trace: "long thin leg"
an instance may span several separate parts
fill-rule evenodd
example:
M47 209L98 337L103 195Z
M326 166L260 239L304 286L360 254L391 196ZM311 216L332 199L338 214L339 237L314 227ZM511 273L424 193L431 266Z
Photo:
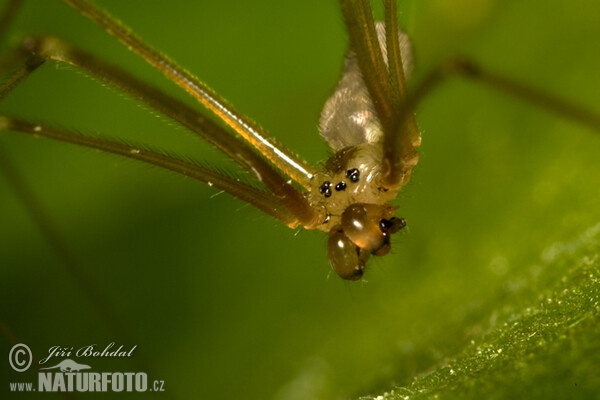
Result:
M404 71L398 33L399 29L397 21L397 4L395 0L385 0L385 17L386 39L386 45L390 82L392 89L392 102L394 105L399 104L401 100L406 94L406 79Z
M399 118L404 119L410 116L420 101L448 78L457 75L470 79L488 86L498 91L531 103L540 107L591 128L595 133L600 133L600 114L589 110L573 103L537 89L500 74L485 69L473 61L465 58L460 57L450 59L443 63L426 76L415 89L406 99L402 107L399 111Z
M131 339L131 334L121 322L107 298L100 288L96 285L81 262L71 250L34 192L15 166L9 156L3 149L0 142L0 175L3 175L14 193L23 205L29 216L72 277L74 278L93 307L107 324L119 337ZM15 74L0 86L0 100L14 88L44 61L31 56ZM22 0L12 0L7 5L0 17L0 41L2 40L8 26L16 14L17 10L22 4ZM4 68L10 67L21 61L24 56L14 52L7 57L3 57L0 65ZM6 336L10 338L10 333L5 325L0 320L0 331L4 332Z
M235 179L226 176L171 155L163 154L143 147L95 137L88 136L44 125L30 123L26 121L0 116L0 130L12 130L96 149L145 162L207 183L236 197L254 206L269 215L292 227L297 226L298 221L275 196L242 183Z
M25 60L25 62L6 80L0 84L0 100L3 99L34 71L43 64L45 60L41 57L31 56ZM8 55L7 65L11 64L15 61L19 60L20 57L14 55L14 53Z
M589 127L596 133L600 133L600 114L594 112L563 99L500 74L484 69L475 62L466 58L458 57L446 61L429 73L404 100L402 105L397 111L397 116L400 126L414 118L414 111L421 100L449 77L457 75L470 79L488 86L498 91L538 106L544 109ZM414 158L410 154L405 161L401 160L406 146L406 136L402 131L397 134L386 134L387 151L396 153L400 162L396 165L397 175L401 176L407 172L410 177L410 171L416 163Z
M412 169L418 161L418 154L415 149L420 145L420 137L414 116L408 115L400 119L397 111L405 95L406 89L406 84L402 66L399 44L397 39L398 31L395 12L395 0L386 0L386 42L389 68L385 65L375 30L373 16L369 0L341 0L341 7L344 15L352 49L356 54L361 73L375 107L380 122L385 133L384 138L383 180L382 185L388 188L392 188L405 185L409 180Z
M245 117L207 86L190 73L134 35L131 30L114 17L94 6L86 0L64 0L70 5L95 22L158 70L171 80L190 94L232 128L283 172L308 190L311 186L310 181L316 171L309 165L280 144L252 121Z
M16 196L20 200L32 221L37 227L69 273L76 281L81 289L97 312L107 324L119 337L131 339L131 334L118 317L114 308L101 289L94 282L81 262L71 250L34 192L15 166L10 158L2 148L0 142L0 173L6 180ZM14 75L0 86L0 101L24 79L44 61L35 57L30 57ZM7 5L0 18L0 39L1 41L18 9L23 4L22 0L12 0ZM14 52L7 57L2 57L2 68L8 68L22 61L23 55ZM0 321L0 329L10 338L10 333Z
M397 110L399 110L407 95L406 79L402 65L402 58L398 39L397 10L397 0L385 0L386 42L386 47L388 54L389 73L393 91L392 103L394 110L394 116L389 133L384 136L384 185L391 187L405 185L409 181L413 167L418 163L418 155L416 148L420 146L421 139L414 113L410 114L403 118L399 116Z
M8 155L2 148L0 142L0 175L4 176L13 191L24 207L34 223L64 266L69 274L76 282L79 288L105 323L116 336L127 342L134 343L138 342L117 315L113 306L101 288L96 284L83 263L71 250L43 206L24 178L19 172ZM134 361L139 367L151 372L155 370L150 362L141 354ZM10 331L6 325L0 320L0 330L8 340L12 339ZM39 131L40 126L36 125L34 130ZM69 395L65 398L73 398Z
M321 222L321 218L317 210L311 207L304 195L296 189L271 167L269 163L252 150L248 145L180 101L166 94L160 90L137 79L121 69L101 61L86 53L70 46L55 37L38 37L25 40L24 47L34 58L49 59L70 64L79 67L96 76L111 85L133 96L172 118L216 146L241 165L252 173L271 190L278 198L296 217L301 224L309 228ZM26 73L31 70L24 67L14 74L19 77L19 81L23 79L22 74ZM0 96L3 88L0 87Z
M412 169L419 159L415 149L421 144L414 117L414 111L419 101L448 77L454 75L459 75L484 84L502 92L537 105L547 110L578 122L600 133L600 115L562 99L499 74L486 70L473 61L463 58L450 59L431 72L411 93L404 94L400 105L395 104L394 98L398 90L402 93L402 84L404 77L398 73L401 69L395 67L402 59L393 61L394 54L399 51L391 36L395 36L389 29L395 30L395 0L385 0L386 18L386 29L389 63L389 74L391 93L378 96L378 90L370 88L388 79L388 75L374 72L375 76L367 76L368 71L377 71L378 56L364 50L367 45L359 43L369 39L357 26L369 26L372 19L368 0L341 0L353 48L356 52L360 62L368 65L361 69L365 82L375 103L389 101L393 107L391 119L386 122L387 110L380 107L377 111L385 131L383 168L384 172L384 186L404 185L408 182ZM396 71L397 77L391 76ZM394 87L398 80L398 88Z
M377 37L369 0L341 0L341 7L348 31L351 47L356 53L359 67L380 121L384 126L392 119L393 109L391 101L392 88Z
M49 127L45 127L18 120L0 116L0 130L14 130L99 149L150 163L208 183L243 200L292 227L297 226L298 220L282 203L277 196L267 193L210 170L172 156L135 146L103 139L91 137ZM43 38L38 41L34 39L26 40L28 46L36 52L37 46L49 48L55 53L61 53L62 57L71 60L70 64L80 66L119 88L151 105L202 135L209 131L214 138L233 139L226 148L236 150L236 139L226 132L222 132L196 112L175 99L111 66L100 62L85 54L71 49L55 38ZM50 55L39 55L35 54L29 57L23 65L0 86L0 101L13 90L34 71L41 66ZM243 144L239 143L239 151L248 150ZM280 177L273 170L273 175ZM68 62L61 58L60 61Z

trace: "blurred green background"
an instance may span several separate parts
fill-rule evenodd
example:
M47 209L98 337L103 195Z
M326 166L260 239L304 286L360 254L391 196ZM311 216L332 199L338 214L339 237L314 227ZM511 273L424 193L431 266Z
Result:
M89 360L95 371L148 370L151 379L163 379L167 391L162 398L334 399L378 393L440 367L483 333L504 323L502 308L536 303L536 294L557 283L550 278L541 288L530 284L530 269L553 243L571 241L600 221L600 138L590 130L534 107L454 78L425 100L416 114L423 138L420 162L410 183L395 202L409 227L394 239L392 254L371 261L364 283L345 283L330 273L322 232L292 231L241 202L198 182L112 155L13 133L1 133L0 142L38 195L63 236L116 313L128 333L115 333L92 305L81 286L57 258L6 183L0 178L0 320L40 358L49 347L118 344L138 346L133 360ZM330 153L316 131L320 109L339 79L347 43L338 4L335 0L211 2L207 1L105 0L97 2L149 42L188 69L312 164L325 160ZM417 80L447 55L466 54L497 71L600 111L600 7L597 1L401 0L400 20L414 42ZM70 67L47 64L0 104L0 113L147 144L198 159L232 173L247 176L221 154L186 131ZM58 1L30 0L18 16L8 38L13 45L30 33L53 33L186 99L178 90L97 27ZM2 383L35 379L34 372L19 374L2 365ZM575 388L569 379L549 378L558 393ZM12 345L3 338L0 349L5 356ZM493 380L480 389L497 393Z

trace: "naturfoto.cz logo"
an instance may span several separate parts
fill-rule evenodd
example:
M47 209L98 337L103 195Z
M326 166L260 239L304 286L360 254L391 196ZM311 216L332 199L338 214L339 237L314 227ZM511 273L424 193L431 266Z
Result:
M164 380L154 380L149 388L148 379L146 372L94 372L90 365L81 363L68 358L43 365L53 358L70 356L91 358L98 357L130 357L137 346L127 349L122 346L115 348L115 343L111 343L102 350L98 350L96 345L85 346L77 350L56 346L51 347L48 352L48 356L36 363L43 367L39 368L37 386L32 382L13 382L9 383L10 392L127 392L164 391ZM33 354L28 346L22 343L14 346L9 353L9 363L13 370L20 373L28 370L34 361Z

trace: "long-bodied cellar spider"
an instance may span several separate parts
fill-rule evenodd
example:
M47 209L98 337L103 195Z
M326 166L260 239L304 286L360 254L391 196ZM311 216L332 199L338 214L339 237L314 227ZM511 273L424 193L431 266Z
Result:
M66 127L70 127L75 126L79 131L79 129L83 132L87 131L84 124L82 128L81 128L74 123L68 121L64 123L65 128ZM239 241L240 237L236 235L238 235L239 228L235 228L236 233L234 234L237 240L231 240L234 242L239 244L240 242ZM198 263L201 264L213 264L214 266L214 261L210 261L204 260L200 261L199 259ZM208 240L207 237L210 237L210 234L205 233L199 241L204 241ZM29 113L27 114L21 111L19 115L25 117L30 116L35 113ZM40 121L45 121L51 122L53 121L49 118L44 118L40 116L41 117L38 117ZM239 212L235 214L236 218L234 219L238 220L243 218L243 214L241 216ZM115 11L113 11L113 13L120 16L124 21L128 21L128 19L124 16L122 16ZM70 71L60 71L57 73L64 74L71 74L74 72ZM237 103L233 97L233 96L229 95L225 96L229 99L233 100L233 101L237 106ZM194 68L189 68L196 73L197 73L204 78L204 76ZM113 158L109 158L109 160L112 160L112 163L121 163L120 161L116 161L114 157ZM328 90L332 90L334 85L333 81L329 85L329 86ZM249 112L253 117L260 121L259 117L254 115L250 112ZM270 247L266 244L261 244L261 246L265 246L263 248L267 249ZM412 226L415 223L409 217L408 219ZM84 155L87 156L91 153L89 152L83 152ZM207 229L205 224L202 228L204 231ZM123 163L128 166L127 169L131 163L130 163ZM307 141L306 137L300 141ZM252 77L248 77L244 79L250 80L251 78ZM173 57L179 61L178 57L175 56ZM213 85L207 78L206 80L212 85ZM302 150L298 150L298 152L302 154ZM258 224L262 223L262 220L259 220ZM173 55L167 50L166 52L171 55ZM35 143L37 143L41 142L41 140L39 140ZM290 144L290 147L295 148L295 147ZM407 196L413 197L409 193ZM311 63L316 61L312 60L311 59ZM135 139L135 141L139 141L139 139ZM229 227L228 230L232 229L233 228ZM108 6L107 7L108 9L112 9ZM183 64L187 66L188 64L184 63ZM102 54L96 54L99 56ZM432 66L435 63L431 63ZM495 69L499 69L497 66ZM234 78L230 78L231 81ZM56 90L60 90L57 87ZM524 109L527 106L523 106ZM539 114L543 114L540 111ZM37 118L37 115L33 116ZM270 129L268 130L272 131L274 130ZM167 264L167 260L163 260L166 262ZM257 267L253 267L254 270ZM218 228L221 229L225 229L223 228ZM130 140L134 141L134 139ZM311 157L315 157L317 156L313 156ZM95 217L91 217L89 218L93 218ZM34 86L33 84L30 85ZM218 201L217 199L215 202ZM14 93L17 94L17 92ZM25 32L28 33L30 32ZM417 51L418 53L418 48ZM48 69L50 68L45 68ZM116 123L115 126L117 125Z

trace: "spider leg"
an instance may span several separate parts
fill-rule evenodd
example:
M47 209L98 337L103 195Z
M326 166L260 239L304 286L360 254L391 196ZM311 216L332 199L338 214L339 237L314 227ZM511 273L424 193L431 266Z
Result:
M97 285L83 262L70 248L48 212L24 177L18 170L0 143L0 173L5 179L17 198L20 200L29 216L89 302L116 337L125 342L134 343L138 342L120 318L115 308L101 286ZM40 136L46 136L83 145L90 143L98 148L105 147L112 148L114 153L130 148L130 154L122 154L136 159L154 158L167 164L162 167L181 172L177 169L189 170L191 176L204 181L210 180L214 185L226 191L226 184L230 187L233 195L239 197L286 224L295 227L299 222L294 216L281 202L277 196L262 191L188 162L147 150L136 148L117 142L111 145L111 141L91 138L71 132L0 116L0 129L12 129ZM4 82L0 83L0 101L45 62L44 58L26 54L21 51L15 51L0 58L0 71L7 71L22 63L20 67ZM5 32L22 0L12 0L0 16L0 41ZM138 355L134 361L142 370L157 376L155 366L143 355ZM0 321L0 333L11 342L18 343L23 341L14 336L4 321ZM170 102L168 98L160 97L158 91L148 87L148 99L155 95L174 110L180 105L176 102ZM192 112L181 111L181 120L185 114L191 121L194 116ZM139 96L144 93L144 86L139 84Z
M137 37L121 22L104 11L99 9L86 0L65 0L65 2L99 25L125 45L162 73L170 80L182 88L232 128L254 148L273 163L276 167L306 189L312 188L310 182L316 170L280 144L255 123L243 115L206 85L190 73Z
M221 174L188 161L139 146L96 137L88 136L66 130L45 125L35 124L25 121L4 116L0 116L0 130L11 130L70 143L115 154L145 162L210 184L217 188L233 195L290 226L296 226L298 221L273 194L265 192L242 183L235 179Z
M5 89L10 91L14 86L39 66L39 59L63 62L80 68L143 102L168 116L194 132L217 147L242 166L252 173L274 193L278 203L283 203L299 223L309 228L321 222L320 212L309 204L305 196L284 179L272 166L244 142L189 106L155 87L140 80L119 68L98 59L80 50L70 46L56 37L44 36L25 39L23 46L25 53L32 56L0 89L0 97ZM289 216L283 215L283 219L289 222ZM272 208L281 211L281 206Z
M93 308L116 336L128 342L136 342L135 338L120 318L115 308L103 290L95 283L86 266L76 254L70 248L48 212L24 177L17 169L7 153L2 147L0 142L0 173L5 179L15 195L19 199L30 218L64 266L69 274L75 281ZM149 370L154 370L154 366L143 356L135 361L140 367ZM10 339L10 329L0 320L0 331L5 337ZM41 126L35 124L33 128L37 135ZM1 122L4 117L0 117Z
M211 184L253 205L289 225L295 226L298 222L276 196L259 190L231 178L172 156L149 150L142 150L140 146L134 146L99 138L91 137L63 130L37 125L7 117L0 116L0 130L14 130L94 148L147 162ZM197 132L203 132L197 125L210 120L198 119L195 111L188 108L174 99L115 68L106 65L102 68L98 61L79 53L79 57L72 57L72 60L79 59L79 63L71 62L72 65L80 66L90 72L95 71L97 76L102 72L104 80L151 105ZM50 57L33 55L0 86L0 101L5 97ZM222 137L231 137L237 140L226 132ZM130 85L126 85L127 77L131 79ZM201 128L213 128L209 124ZM212 133L216 133L213 129L207 130ZM179 114L173 114L176 109Z
M396 0L385 0L386 42L388 65L386 65L378 40L369 0L340 0L352 48L356 54L358 65L384 132L382 185L388 188L402 186L408 183L412 169L418 161L418 154L416 149L420 144L420 137L414 116L407 113L401 119L398 112L406 94L406 86L398 37L398 29L396 19Z
M400 104L401 100L406 94L406 77L405 77L398 33L399 29L397 21L397 4L396 0L385 0L385 16L386 38L386 45L388 66L390 81L392 92L392 101L395 109L397 104Z
M484 68L472 60L462 57L457 57L448 60L440 65L431 72L404 98L402 103L396 111L397 126L408 126L414 119L414 111L422 99L447 79L453 76L460 76L474 81L489 87L497 91L530 103L548 111L572 120L590 128L600 134L600 114L554 95L511 78ZM407 152L410 134L401 129L397 134L385 134L384 167L389 166L393 167L387 178L394 177L410 177L410 173L417 160L415 147L415 157ZM392 179L386 182L392 186L396 180ZM400 157L393 157L394 153ZM407 182L406 178L400 182Z
M378 40L369 0L341 0L341 6L350 39L350 47L356 52L358 65L381 123L385 126L392 119L393 109L391 98L392 88Z
M92 306L111 329L115 333L120 337L131 338L131 334L126 327L120 320L114 308L100 287L96 285L81 261L71 250L32 188L16 167L0 142L0 172L34 223L69 273L82 289ZM0 101L13 89L44 61L31 57L6 81L0 85ZM19 0L11 0L4 9L0 17L0 40L2 40L7 30L23 1ZM25 56L20 52L12 52L0 59L0 71L9 69L22 62ZM12 336L8 328L4 323L0 322L0 330L8 339Z
M586 126L600 134L600 114L572 102L523 83L511 78L487 69L481 66L476 62L464 57L457 57L448 60L441 64L426 76L415 89L406 99L399 113L401 120L409 117L420 101L446 79L456 75L478 82L495 90L533 104L553 113L557 114Z
M448 60L436 68L420 82L413 91L407 91L402 65L402 58L397 40L396 7L396 0L385 0L386 44L388 59L388 66L383 65L379 47L373 44L378 42L373 33L373 19L369 0L341 0L352 48L356 53L363 78L368 89L384 131L382 184L388 188L402 186L408 183L413 168L418 161L417 148L420 144L420 137L413 112L420 101L430 92L448 77L458 75L478 82L496 90L539 106L549 111L573 120L600 132L600 115L563 99L484 68L469 59L459 57Z

